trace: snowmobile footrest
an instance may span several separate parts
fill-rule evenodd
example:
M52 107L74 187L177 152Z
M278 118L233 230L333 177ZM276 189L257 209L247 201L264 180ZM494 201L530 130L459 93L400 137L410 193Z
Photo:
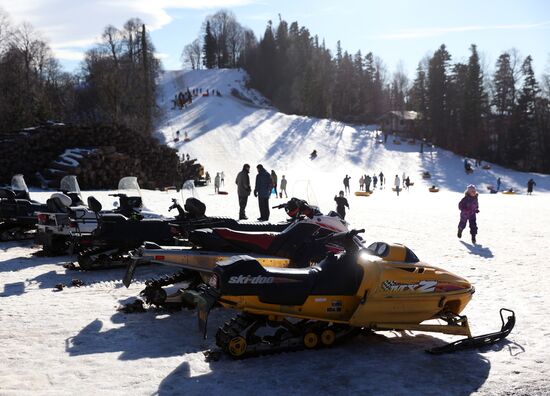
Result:
M467 349L473 349L493 344L507 337L514 327L516 320L514 311L504 308L500 309L501 322L502 322L501 330L496 332L463 339L438 347L433 348L425 351L431 354L436 354L436 355L455 352ZM505 322L503 312L505 311L511 314Z

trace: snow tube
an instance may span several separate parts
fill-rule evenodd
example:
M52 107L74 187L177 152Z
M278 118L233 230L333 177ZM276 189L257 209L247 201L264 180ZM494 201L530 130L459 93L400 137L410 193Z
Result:
M435 187L430 187L429 190L429 192L438 192L439 190L439 188Z
M507 190L509 191L503 191L502 194L510 195L514 195L518 193L515 191L511 191Z
M371 192L361 191L356 191L354 194L357 196L367 196L367 197L371 195Z
M482 169L489 170L491 169L491 165L485 164L487 165L483 165L482 168Z
M226 191L218 191L218 194L221 195L228 195L228 192Z
M428 172L423 172L422 174L422 178L425 179L429 179L431 178L431 174Z

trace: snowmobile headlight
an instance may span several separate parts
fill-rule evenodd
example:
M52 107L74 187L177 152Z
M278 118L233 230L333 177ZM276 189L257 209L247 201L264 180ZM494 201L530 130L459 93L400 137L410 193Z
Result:
M217 274L212 274L208 281L208 284L215 289L218 289L219 285L219 278Z

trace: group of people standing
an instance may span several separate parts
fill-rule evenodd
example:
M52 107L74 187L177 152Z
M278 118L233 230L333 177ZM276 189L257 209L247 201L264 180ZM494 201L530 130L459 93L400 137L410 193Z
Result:
M261 164L257 164L257 172L254 189L254 196L258 198L260 214L258 221L268 221L270 216L269 203L269 199L274 192L275 196L282 198L283 192L288 199L287 190L287 180L284 175L282 176L279 193L277 190L278 177L273 169L270 174ZM244 164L242 169L237 175L235 182L237 185L237 192L239 203L239 220L247 220L246 209L248 198L252 191L249 174L250 172L250 164Z
M185 92L180 91L179 93L174 96L173 103L173 109L179 108L181 110L188 103L192 103L192 95L188 87Z
M175 95L172 101L173 109L179 108L180 110L184 108L187 103L192 104L193 97L202 96L221 96L220 90L214 89L207 89L203 92L203 88L195 88L190 91L188 87L185 92L181 91Z

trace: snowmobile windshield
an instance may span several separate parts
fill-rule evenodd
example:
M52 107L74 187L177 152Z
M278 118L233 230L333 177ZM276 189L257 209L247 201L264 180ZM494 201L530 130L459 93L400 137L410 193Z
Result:
M11 186L12 190L17 191L23 191L27 193L29 192L27 185L22 174L18 174L13 176L11 182Z
M180 191L181 197L181 202L185 203L188 198L193 198L200 199L198 195L198 192L195 187L195 184L193 180L189 180L185 181Z
M82 200L82 196L77 179L77 177L73 175L69 175L63 177L60 182L60 190L64 192L71 192L76 193Z
M318 201L312 185L309 180L299 180L292 184L292 196L306 201L309 205L309 206L318 208Z
M120 179L118 186L118 193L127 196L124 198L120 197L120 204L121 208L128 208L139 209L142 214L145 212L149 212L153 213L147 207L144 202L140 187L138 183L137 177L131 176Z
M122 178L119 182L118 187L119 193L125 194L129 197L140 197L142 196L140 188L136 177L132 176Z

